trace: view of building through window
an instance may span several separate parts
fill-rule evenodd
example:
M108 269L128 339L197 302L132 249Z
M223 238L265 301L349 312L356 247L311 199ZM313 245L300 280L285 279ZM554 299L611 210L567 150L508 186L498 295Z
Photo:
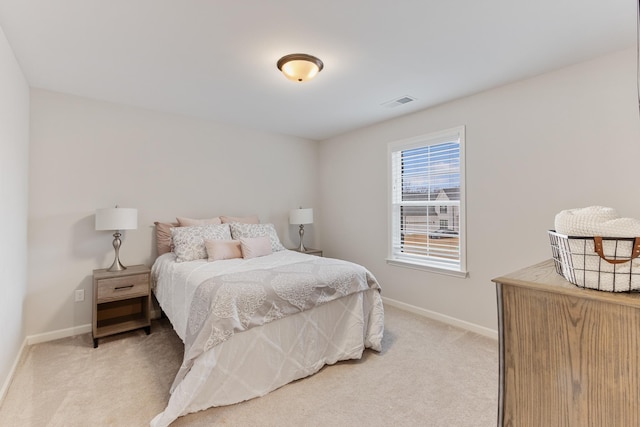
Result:
M460 146L457 141L439 144L401 151L402 185L401 224L402 252L426 256L459 260L460 200Z

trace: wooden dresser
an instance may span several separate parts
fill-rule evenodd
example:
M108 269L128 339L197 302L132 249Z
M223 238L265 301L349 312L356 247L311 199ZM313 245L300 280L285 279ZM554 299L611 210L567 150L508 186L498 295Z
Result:
M623 427L640 426L640 295L636 293L613 293L579 288L557 274L552 259L495 279L497 289L500 349L500 381L498 426L556 426L571 427L600 426Z

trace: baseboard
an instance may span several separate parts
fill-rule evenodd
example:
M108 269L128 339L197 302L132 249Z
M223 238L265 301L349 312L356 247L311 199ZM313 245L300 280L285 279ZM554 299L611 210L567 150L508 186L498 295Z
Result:
M70 328L58 330L41 334L27 336L26 341L27 345L31 345L55 340L68 337L89 333L92 331L92 324L87 324Z
M473 332L493 339L498 340L498 331L488 328L439 313L408 304L385 297L383 297L383 302L391 306L407 311L435 320Z
M92 332L92 324L86 324L84 325L76 326L71 328L63 329L35 335L26 336L26 345L31 345L55 340L59 339L83 334ZM161 310L152 309L150 313L150 319L157 319L161 317Z
M19 364L22 359L24 351L27 346L27 339L25 338L21 346L12 366L0 390L0 405L1 405L8 391L10 385L14 376L16 370Z

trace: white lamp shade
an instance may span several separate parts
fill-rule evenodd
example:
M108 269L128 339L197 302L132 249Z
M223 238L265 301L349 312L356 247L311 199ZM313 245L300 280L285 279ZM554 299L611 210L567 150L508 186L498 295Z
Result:
M133 208L104 208L102 209L97 209L95 216L95 230L120 230L137 229L137 209Z
M308 208L304 209L300 208L301 209L294 209L290 211L289 216L289 220L290 224L313 224L313 208Z

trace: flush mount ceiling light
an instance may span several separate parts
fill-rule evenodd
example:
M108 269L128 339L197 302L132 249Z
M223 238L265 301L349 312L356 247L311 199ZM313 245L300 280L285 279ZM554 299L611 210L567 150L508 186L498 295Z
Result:
M284 56L278 60L277 65L278 68L289 80L301 82L310 80L323 69L323 63L320 59L311 55L298 53Z

